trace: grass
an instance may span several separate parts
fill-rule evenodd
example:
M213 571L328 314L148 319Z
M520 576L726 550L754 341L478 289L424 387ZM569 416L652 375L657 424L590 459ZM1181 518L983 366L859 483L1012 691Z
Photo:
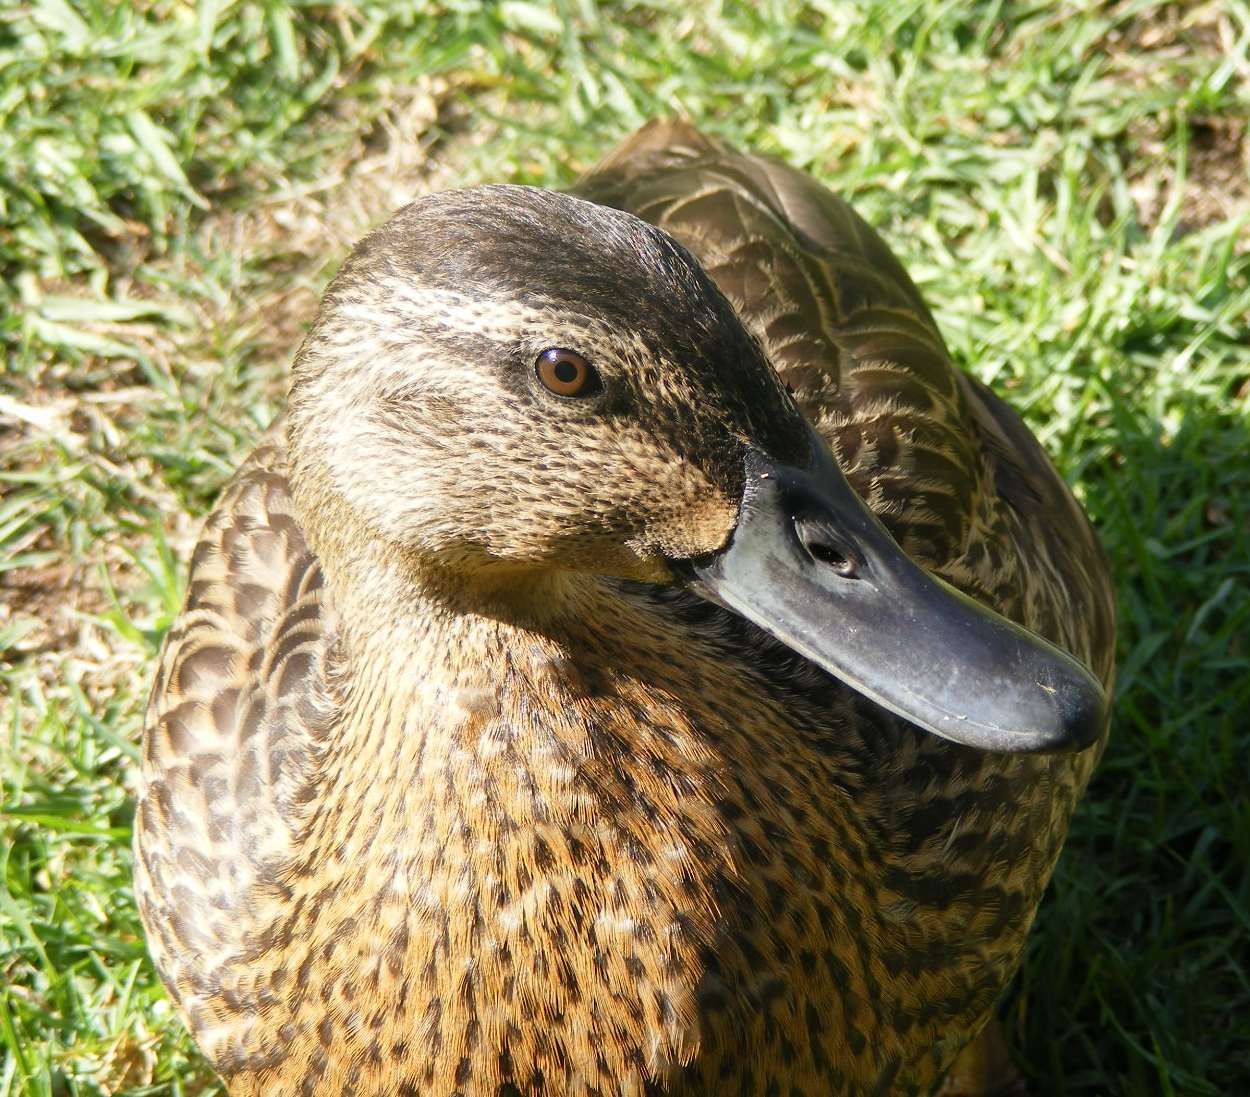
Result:
M20 0L0 11L0 334L7 366L0 387L0 671L5 683L0 771L0 1096L220 1093L173 1016L146 957L130 891L130 827L141 714L152 658L178 604L181 564L215 492L281 403L284 367L328 274L363 229L421 190L489 179L561 185L648 116L679 110L734 141L787 159L833 185L888 237L930 300L956 357L1019 407L1083 497L1111 557L1122 609L1114 739L1085 801L1033 936L1027 965L1004 1005L1013 1050L1039 1095L1221 1095L1250 1092L1250 512L1250 7L1242 0L1179 4L762 0L750 5L651 2L345 3Z

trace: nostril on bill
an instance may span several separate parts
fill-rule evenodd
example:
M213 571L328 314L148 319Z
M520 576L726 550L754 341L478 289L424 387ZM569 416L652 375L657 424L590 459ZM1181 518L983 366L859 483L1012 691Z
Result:
M800 516L794 519L795 531L802 546L814 561L830 568L843 578L855 578L858 570L857 563L835 537L813 520Z

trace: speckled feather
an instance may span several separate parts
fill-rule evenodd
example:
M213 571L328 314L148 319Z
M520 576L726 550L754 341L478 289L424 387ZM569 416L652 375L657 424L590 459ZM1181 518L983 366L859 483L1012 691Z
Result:
M154 960L200 1046L236 1095L394 1097L925 1094L985 1019L1010 976L1097 752L1040 758L985 755L917 732L738 619L665 583L665 556L714 550L731 530L739 473L716 439L745 437L783 448L797 417L769 362L902 546L949 581L1075 653L1110 682L1114 612L1103 559L1084 516L1016 414L953 366L919 294L876 235L839 200L797 171L731 150L680 123L653 123L579 183L578 193L653 222L691 251L742 320L741 329L679 252L650 263L647 285L599 269L600 284L527 274L525 294L492 290L510 277L505 219L498 248L409 294L404 288L429 242L401 216L346 264L296 365L290 424L278 423L222 495L193 558L186 607L167 638L151 700L136 828L139 902ZM573 345L613 367L620 400L594 417L539 404L521 389L474 420L475 399L412 365L460 339L484 356L532 331L540 345ZM604 221L605 240L559 262L665 247L625 222ZM477 190L434 213L508 197ZM443 258L464 247L475 223L460 220ZM524 198L531 219L563 208Z

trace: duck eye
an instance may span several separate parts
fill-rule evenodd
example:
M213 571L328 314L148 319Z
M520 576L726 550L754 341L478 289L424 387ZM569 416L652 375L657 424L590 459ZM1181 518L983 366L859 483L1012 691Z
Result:
M557 395L565 397L586 396L598 391L600 385L597 373L579 353L563 348L549 348L541 353L536 361L535 367L538 378L547 389Z

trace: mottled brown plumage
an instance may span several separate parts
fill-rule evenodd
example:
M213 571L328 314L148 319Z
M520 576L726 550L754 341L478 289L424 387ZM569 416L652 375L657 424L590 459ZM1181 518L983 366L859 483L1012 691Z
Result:
M917 561L1112 676L1113 608L1103 559L1084 516L1021 421L981 385L955 370L919 294L877 236L832 194L791 168L737 153L680 123L654 123L622 146L575 188L598 206L522 188L483 188L419 201L363 242L335 280L295 366L289 412L227 487L194 554L186 607L167 638L150 706L137 833L139 902L154 959L200 1046L236 1095L394 1097L905 1094L927 1092L984 1020L1018 963L1026 932L1097 754L991 755L942 741L890 715L737 617L673 586L673 561L720 549L734 528L745 442L791 457L804 449L801 411L828 441L853 484ZM601 371L606 395L588 402L545 397L532 383L533 355L550 346L575 348Z

